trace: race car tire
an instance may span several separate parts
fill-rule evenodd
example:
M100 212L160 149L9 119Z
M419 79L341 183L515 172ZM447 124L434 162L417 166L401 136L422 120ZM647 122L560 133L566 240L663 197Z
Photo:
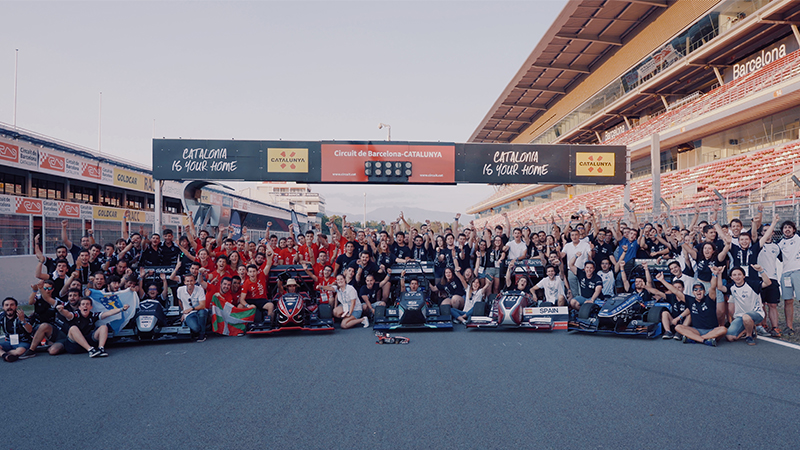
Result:
M662 314L667 309L663 307L652 307L648 312L646 317L646 321L652 323L660 323Z
M320 319L324 320L328 320L333 318L332 311L330 305L324 303L319 305L318 310L318 315Z
M588 319L591 315L593 311L593 310L598 306L592 303L584 303L581 307L578 313L578 318L581 319Z
M476 316L486 316L486 303L481 301L482 302L476 302L473 307L473 315Z
M555 305L551 302L549 302L545 301L540 303L539 307L552 307Z
M449 317L450 315L450 305L440 305L439 308L440 310L439 315L441 316L445 316Z
M374 314L374 318L384 318L386 314L385 315L386 310L386 306L380 305L379 305L375 307Z

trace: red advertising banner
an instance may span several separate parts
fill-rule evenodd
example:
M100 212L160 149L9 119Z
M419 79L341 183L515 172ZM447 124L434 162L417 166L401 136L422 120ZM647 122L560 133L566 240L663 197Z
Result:
M0 160L11 161L9 162L19 163L19 147L17 146L0 142Z
M42 215L43 209L42 201L38 199L33 199L21 197L15 197L15 211L17 214L21 214Z
M63 157L41 151L40 152L40 168L63 172L65 171L65 158Z
M59 202L58 205L59 217L72 218L81 218L80 211L80 204L66 203Z
M97 165L83 162L81 164L81 174L83 177L92 178L98 180L102 180L102 168L98 163Z
M413 165L407 183L427 183L438 184L455 183L455 144L442 145L428 144L350 143L321 143L321 182L357 183L370 181L364 167L367 161L378 162L409 162Z

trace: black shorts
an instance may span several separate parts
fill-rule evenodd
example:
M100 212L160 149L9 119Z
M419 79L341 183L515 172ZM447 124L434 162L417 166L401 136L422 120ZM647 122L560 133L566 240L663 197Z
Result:
M271 300L265 299L248 299L244 301L248 304L256 305L257 309L263 309L264 305L271 302Z
M776 304L780 303L781 295L778 281L771 279L771 284L768 286L762 289L761 295L762 299L765 303Z
M66 352L73 354L84 353L88 351L80 345L76 343L69 339L66 339L66 341L64 344ZM89 345L96 348L99 346L99 343L93 339L94 330L88 334L83 335Z

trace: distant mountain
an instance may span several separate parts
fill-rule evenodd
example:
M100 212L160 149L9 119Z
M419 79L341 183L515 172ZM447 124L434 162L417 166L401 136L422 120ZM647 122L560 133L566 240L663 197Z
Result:
M452 222L456 212L436 211L432 211L419 208L408 207L402 209L405 218L409 221L423 222L427 219L436 222ZM383 207L367 212L367 220L385 221L388 223L397 219L399 215L400 209L393 207ZM361 222L363 219L363 214L356 214L350 213L347 220ZM329 216L337 215L340 216L343 214L329 210L325 213ZM464 224L469 221L468 215L462 214L461 223Z

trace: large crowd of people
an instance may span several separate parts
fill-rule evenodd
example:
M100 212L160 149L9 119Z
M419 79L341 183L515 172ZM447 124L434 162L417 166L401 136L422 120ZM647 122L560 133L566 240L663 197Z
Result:
M109 328L97 322L122 313L128 306L94 313L91 293L131 289L142 298L180 307L182 322L191 329L197 343L205 340L212 295L239 308L255 309L255 321L268 320L274 313L274 299L268 287L277 282L277 294L297 290L297 280L270 280L270 268L279 265L297 265L310 277L321 302L328 302L342 329L368 325L377 306L395 303L398 291L427 289L433 303L449 305L454 322L467 323L475 305L507 289L529 292L533 301L545 301L577 311L585 304L635 291L648 300L655 298L671 305L662 315L663 337L715 346L717 342L743 340L753 346L758 335L778 337L793 334L794 300L800 292L800 237L792 220L779 224L780 240L773 237L779 218L765 224L760 209L747 231L739 218L721 224L713 212L711 222L699 221L699 210L687 225L665 213L651 223L604 220L600 213L590 209L574 214L566 224L552 218L548 231L533 231L526 225L513 226L505 215L505 224L489 228L477 226L474 221L462 225L458 213L452 223L423 223L415 228L400 214L396 221L376 229L356 229L343 218L341 228L328 221L329 236L318 223L314 229L280 238L266 229L266 240L250 241L246 227L236 236L232 227L223 227L214 235L190 225L178 239L170 228L146 237L143 232L129 232L125 221L122 236L114 243L97 244L90 231L76 244L68 239L67 221L62 222L62 242L51 257L43 255L37 235L35 243L37 260L29 299L4 298L1 324L4 335L1 357L10 362L35 356L37 347L46 343L48 353L88 353L90 357L105 357ZM399 273L399 290L390 281L393 268L412 260L428 262L433 268L434 280L421 287L420 279ZM544 276L533 285L527 277L515 277L515 267L528 259L540 259ZM668 263L668 271L652 275L645 261L643 270L633 270L645 260ZM782 299L786 322L781 329L777 312ZM21 301L33 306L33 314L23 314Z

